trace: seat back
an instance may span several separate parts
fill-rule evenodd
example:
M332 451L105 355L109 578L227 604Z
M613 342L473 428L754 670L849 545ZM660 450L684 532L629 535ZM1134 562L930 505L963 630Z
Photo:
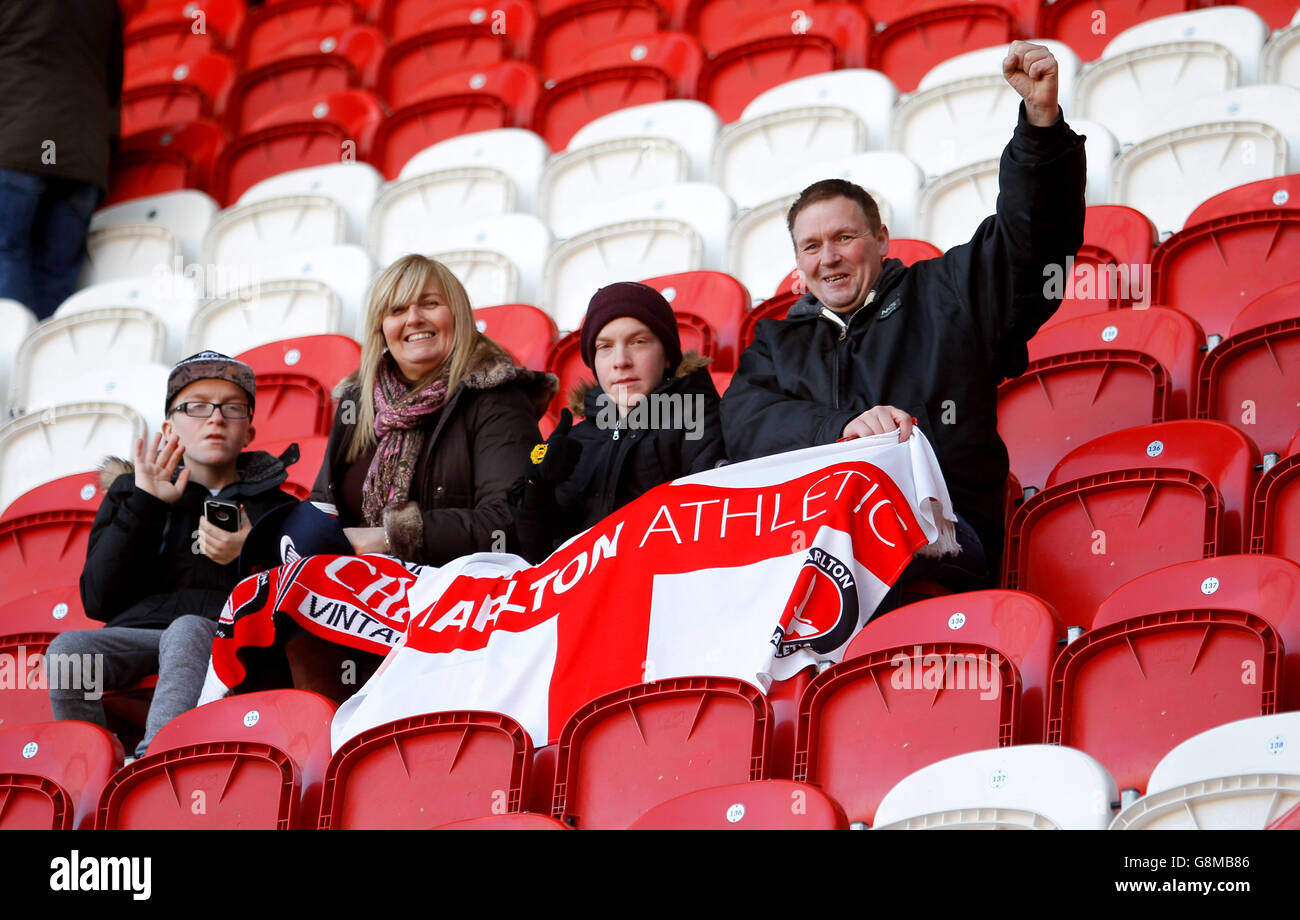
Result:
M0 829L10 830L89 829L102 786L123 761L122 743L113 735L97 725L76 721L58 721L0 728Z
M314 380L326 394L332 395L335 387L359 366L361 350L356 340L344 335L317 335L285 339L259 346L237 354L236 359L248 364L258 377L259 394L263 375L292 374L307 376Z
M749 294L737 279L723 272L709 271L697 271L648 278L641 282L659 290L675 311L687 311L706 320L715 334L716 345L715 360L710 370L726 372L734 370L739 356L739 340L741 324L749 307Z
M199 308L191 322L187 338L187 349L209 348L232 354L287 338L340 333L341 306L338 295L329 287L320 281L300 280L263 282L252 292L237 292L209 300Z
M0 522L24 515L50 511L97 510L102 497L98 472L85 472L62 477L39 485L17 497L0 513Z
M1297 431L1286 452L1286 456L1263 474L1256 488L1253 505L1250 548L1251 553L1273 553L1300 562L1300 430Z
M299 194L267 199L228 208L218 214L204 238L202 259L205 264L254 265L281 256L309 249L340 244L346 241L347 219L344 210L337 202L323 194Z
M872 35L869 50L869 68L885 72L903 94L915 90L922 76L937 63L969 49L1006 44L1012 39L1015 29L1015 17L1007 8L990 2L942 5L888 21L883 29Z
M537 371L546 368L546 357L558 334L554 321L541 310L526 304L504 304L476 309L474 313L479 330L507 350L520 365Z
M789 780L773 779L761 781L736 783L692 791L650 808L630 826L629 830L847 830L850 824L842 808L817 787Z

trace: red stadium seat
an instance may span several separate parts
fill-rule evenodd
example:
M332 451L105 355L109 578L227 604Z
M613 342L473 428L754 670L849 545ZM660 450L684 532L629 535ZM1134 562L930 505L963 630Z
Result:
M1219 422L1175 421L1131 428L1099 437L1067 454L1048 478L1047 488L1025 501L1013 516L1004 557L1005 587L1032 593L1051 603L1068 626L1089 626L1099 600L1122 583L1162 565L1239 551L1247 499L1259 457L1257 449L1239 432Z
M1066 270L1063 274L1064 296L1061 304L1043 328L1080 316L1095 314L1133 304L1145 306L1152 302L1150 258L1156 235L1155 227L1145 215L1131 207L1116 205L1097 205L1086 208L1083 244L1078 253L1066 262Z
M1042 5L1036 35L1065 42L1077 53L1082 61L1090 61L1099 58L1103 49L1114 36L1140 22L1158 17L1187 11L1195 5L1189 0L1141 0L1137 4L1126 0L1058 0Z
M558 79L568 75L568 64L600 46L615 41L651 35L665 26L663 14L655 0L582 0L575 3L570 3L542 18L536 30L531 60L545 79Z
M0 634L29 633L55 633L80 629L96 629L102 626L102 622L91 620L84 612L77 577L64 584L19 596L12 595L7 590L0 600Z
M1282 649L1276 629L1258 614L1239 611L1197 608L1133 615L1109 624L1095 626L1062 650L1053 667L1047 741L1083 750L1106 766L1120 788L1145 789L1152 767L1177 744L1204 730L1239 719L1276 712Z
M255 425L258 438L273 442L327 436L332 426L333 414L330 393L313 377L301 374L267 374L256 376L257 398Z
M96 822L97 829L221 829L233 828L282 829L314 826L319 805L321 785L330 754L330 727L335 705L322 695L302 690L270 690L234 696L212 702L177 716L160 730L149 746L149 753L116 773L107 783L100 798Z
M4 598L10 601L26 597L57 586L78 583L85 562L88 537L95 517L94 509L49 511L9 518L0 523L0 572L4 572Z
M1021 688L1015 666L1006 657L994 660L985 644L946 640L939 643L913 642L846 659L819 674L810 683L801 700L794 780L816 785L842 805L850 821L871 824L881 799L899 780L922 767L959 753L1019 743ZM988 690L970 690L987 684Z
M177 64L166 64L134 74L130 83L123 86L121 105L122 113L121 133L126 136L149 130L202 119L219 119L224 112L230 90L235 78L234 63L225 54L205 54L193 60Z
M1226 336L1236 315L1258 297L1285 284L1300 280L1300 210L1270 209L1212 219L1182 231L1165 240L1153 253L1154 301L1174 306L1198 320L1208 336Z
M361 348L355 340L343 335L326 334L287 339L256 347L235 356L239 360L249 365L260 379L264 375L289 373L308 376L317 381L326 393L332 395L336 386L359 367ZM260 406L258 412L259 425L261 413Z
M313 488L320 470L323 466L328 439L325 435L314 437L299 437L286 440L258 442L255 448L279 457L294 443L298 446L300 457L297 461L288 466L288 480L280 487L300 500L307 500Z
M630 826L629 830L848 830L849 824L843 808L817 787L788 780L774 779L764 781L736 783L689 792L649 809Z
M774 13L739 33L735 39L726 43L705 66L700 75L697 98L711 105L725 124L738 120L746 105L762 92L795 78L847 67L864 67L868 30L868 20L858 8L847 4L818 2L806 4L799 11L804 15L792 21L792 12L788 9Z
M195 121L169 127L159 128L124 137L112 163L109 194L103 205L189 188L206 189L209 183L212 167L224 143L224 134L219 126L209 121Z
M49 644L57 634L53 632L18 633L8 634L0 626L0 660L10 664L12 677L0 685L0 730L53 720L44 665L44 656Z
M243 192L261 180L292 169L338 162L350 151L356 159L364 157L370 148L373 135L382 118L382 109L378 101L368 93L357 90L342 90L286 103L262 115L247 132L231 142L220 155L215 169L212 192L223 206L233 205Z
M1276 820L1265 829L1267 830L1300 830L1300 804L1298 804Z
M99 471L68 475L52 480L34 488L14 499L0 515L0 523L15 517L49 511L76 510L96 511L102 499L102 493L100 489Z
M1300 334L1300 280L1282 286L1253 301L1234 319L1229 336L1207 354L1200 368L1196 417L1217 419L1233 424L1251 437L1262 452L1280 454L1300 424Z
M557 419L561 409L569 407L570 396L573 389L584 382L594 381L594 375L590 368L583 362L580 351L580 330L575 330L558 339L551 348L546 360L546 370L556 375L559 380L559 388L547 414Z
M1211 197L1195 208L1183 224L1185 229L1214 219L1274 208L1300 210L1300 174L1291 174L1256 181L1232 188Z
M371 161L389 179L395 179L403 166L414 154L440 141L462 134L507 127L525 126L532 118L539 91L537 75L529 65L513 61L507 61L488 67L462 70L402 89L389 88L390 97L419 99L394 111L378 129Z
M300 49L301 53L289 54L243 72L232 92L226 123L233 134L250 130L268 113L288 102L305 97L321 97L328 93L372 85L384 48L382 37L377 28L369 26L351 26L337 37L314 43Z
M240 42L243 70L252 70L285 56L303 53L302 43L306 42L323 51L328 50L320 44L331 39L335 41L352 25L361 22L361 13L351 0L282 0L256 8L249 17Z
M773 297L751 308L745 316L742 322L740 332L740 348L742 353L754 339L756 326L759 321L765 319L784 319L791 308L804 294L792 292Z
M664 32L639 38L619 40L596 48L557 73L555 85L548 88L539 101L533 120L533 129L546 140L553 151L562 151L579 128L598 117L623 108L675 98L693 98L701 61L701 51L694 38L686 34Z
M532 45L538 14L533 3L522 0L509 0L503 3L493 3L490 9L476 0L384 0L378 15L378 24L395 45L419 34L435 31L448 33L460 28L465 42L453 55L461 60L468 60L474 55L483 31L504 38L509 52L505 57L519 59L526 57Z
M1195 323L1176 310L1154 307L1144 310L1119 310L1079 317L1039 331L1029 343L1029 365L1021 376L1004 382L998 389L998 430L1008 448L1012 470L1023 486L1042 489L1053 466L1074 446L1123 427L1188 417L1195 370L1205 338Z
M713 359L715 352L715 334L709 322L702 317L683 310L674 311L681 346L683 353L693 351L703 357Z
M723 395L728 387L734 375L733 372L711 371L710 375L718 392L719 396Z
M243 0L206 0L201 4L188 0L154 0L127 21L123 35L125 76L128 81L136 74L154 67L183 64L211 51L233 51L245 19L245 5Z
M712 55L734 43L737 32L737 24L756 21L784 13L788 24L792 21L792 7L787 3L781 3L776 0L690 0L686 12L685 31L696 35L704 49Z
M674 309L688 311L706 320L716 335L715 360L711 370L734 371L739 354L739 341L740 327L749 306L749 293L738 280L726 273L713 271L695 271L646 279L642 282L660 291Z
M548 816L534 813L518 813L483 816L461 820L438 826L435 830L571 830L567 826L555 819Z
M578 710L566 723L560 735L552 816L581 829L626 828L652 806L687 792L730 783L767 779L773 716L769 703L758 689L741 681L718 676L668 679L629 687L600 697Z
M320 829L355 829L428 828L476 817L518 813L522 808L530 778L533 750L529 735L514 719L495 713L459 711L428 714L402 719L371 728L345 742L332 757L326 776L319 823Z
M1041 743L1045 724L1047 695L1051 666L1059 644L1066 638L1066 626L1049 604L1029 594L1003 590L988 590L936 597L913 603L871 620L851 642L845 652L846 659L893 648L957 641L982 647L1010 661L1019 673L1021 690L1020 742Z
M124 754L120 740L99 726L79 721L52 721L11 728L0 728L0 830L89 829L102 786L122 762Z
M1285 456L1262 475L1256 488L1253 505L1250 551L1254 553L1268 553L1280 555L1300 562L1300 430L1297 430L1287 449Z
M545 369L547 354L558 336L558 330L554 321L550 316L536 307L525 304L507 304L474 309L474 314L480 331L508 351L521 366L537 370Z
M1300 564L1277 555L1227 555L1168 566L1150 572L1120 586L1102 601L1093 622L1093 628L1120 622L1130 617L1178 610L1207 609L1246 612L1260 616L1276 630L1286 653L1282 666L1283 679L1278 709L1288 711L1300 709Z
M916 89L921 77L939 62L970 49L1009 43L1015 35L1015 15L1004 6L991 2L969 2L956 4L929 4L930 8L914 13L909 3L906 15L889 22L871 37L869 67L886 73L901 92L910 92Z

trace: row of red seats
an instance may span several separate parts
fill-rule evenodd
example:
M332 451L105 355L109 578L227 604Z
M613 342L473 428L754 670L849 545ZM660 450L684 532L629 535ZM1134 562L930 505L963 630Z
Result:
M97 801L96 827L432 827L479 816L527 811L551 815L566 825L587 828L627 827L649 808L686 792L732 783L791 778L823 790L851 820L870 824L883 795L899 780L927 764L968 751L1044 740L1081 749L1104 764L1122 788L1142 789L1162 754L1198 732L1236 719L1300 708L1300 650L1300 588L1300 565L1272 556L1230 556L1162 568L1123 586L1100 604L1091 628L1067 644L1063 620L1042 600L1019 592L989 591L935 598L875 619L853 640L842 662L814 676L805 673L779 684L766 696L744 682L715 677L675 678L627 688L595 699L569 717L556 744L537 750L515 721L497 714L455 712L404 719L363 732L330 756L328 728L334 705L313 693L280 691L231 698L180 716L158 733L148 756L115 773L110 744L100 746L107 763L79 774L104 785L84 790L55 826L88 826ZM6 732L6 743L53 730L40 725ZM13 752L0 745L0 772L35 773L12 766ZM206 790L204 810L189 807ZM48 791L47 816L59 811ZM1245 661L1256 679L1241 680Z

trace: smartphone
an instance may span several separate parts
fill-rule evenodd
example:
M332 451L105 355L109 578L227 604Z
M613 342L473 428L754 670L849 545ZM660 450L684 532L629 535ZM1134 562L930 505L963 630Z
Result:
M237 505L230 502L212 499L206 499L204 507L204 517L213 525L225 531L234 532L239 529L240 521L239 509Z

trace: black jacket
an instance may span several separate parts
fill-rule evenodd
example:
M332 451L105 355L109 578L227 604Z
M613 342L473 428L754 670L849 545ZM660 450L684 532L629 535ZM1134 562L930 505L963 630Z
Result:
M656 486L689 474L711 469L724 458L719 398L705 361L691 351L684 356L674 376L664 381L652 394L697 399L703 407L702 421L697 422L699 437L691 440L685 427L631 428L602 427L597 421L601 416L603 391L595 384L575 390L572 409L586 420L575 425L569 434L583 446L574 474L558 485L529 481L514 490L511 496L519 554L534 563L542 561L559 545Z
M111 459L101 471L101 479L112 479L91 530L80 589L86 615L115 627L164 628L180 615L193 614L216 619L237 580L238 560L222 566L196 551L198 523L210 490L191 481L179 499L171 506L135 486L131 464ZM255 524L269 509L296 500L278 487L287 479L286 467L297 460L296 444L278 458L261 451L244 452L237 461L241 478L223 488L215 498L244 505L251 521Z
M1003 379L1021 374L1027 365L1026 343L1060 304L1044 296L1045 267L1076 253L1082 241L1086 173L1083 140L1060 119L1050 127L1029 125L1022 104L1019 124L1001 158L997 214L984 220L968 243L951 248L944 256L909 266L887 258L870 302L851 316L846 327L809 294L795 304L785 320L761 320L721 404L728 455L735 461L836 441L849 420L874 405L893 405L910 413L933 445L957 511L968 519L979 535L995 573L1003 538L1003 489L1009 466L1007 450L997 432L997 387Z

